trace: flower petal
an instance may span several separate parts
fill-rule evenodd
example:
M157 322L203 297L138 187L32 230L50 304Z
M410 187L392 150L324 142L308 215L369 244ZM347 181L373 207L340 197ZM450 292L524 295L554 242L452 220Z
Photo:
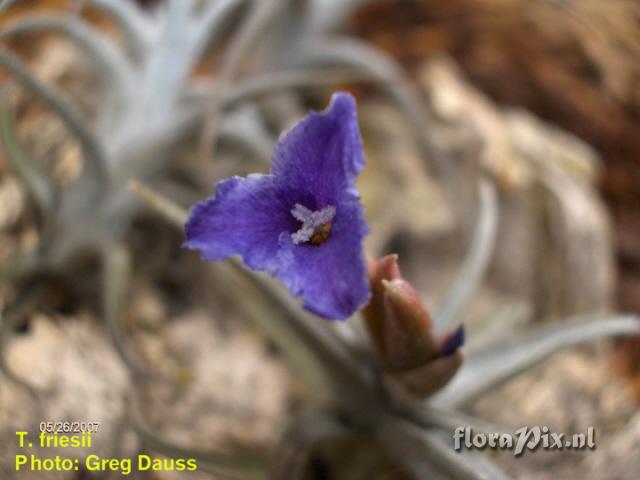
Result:
M460 325L456 330L448 334L445 338L440 349L440 355L445 357L453 355L460 347L464 345L465 337L465 332L464 325Z
M310 192L316 199L316 205L307 205L308 208L319 209L327 205L336 203L347 194L359 197L354 185L356 177L364 165L363 149L357 119L355 100L349 93L335 93L329 106L324 112L312 112L282 135L273 156L272 174L293 187Z
M363 216L363 210L357 200L341 203L337 208L335 220L328 240L320 245L303 244L295 245L289 234L280 236L280 268L274 275L285 283L293 295L302 297L305 308L320 316L329 319L343 320L368 303L371 294L362 247L363 238L369 232Z
M254 270L276 271L278 261L278 240L281 233L295 231L298 223L290 213L291 206L298 198L293 191L281 183L276 182L271 175L254 174L244 178L236 176L217 182L215 196L194 206L185 228L186 240L183 246L202 251L203 258L214 261L221 260L233 255L241 255L246 265Z

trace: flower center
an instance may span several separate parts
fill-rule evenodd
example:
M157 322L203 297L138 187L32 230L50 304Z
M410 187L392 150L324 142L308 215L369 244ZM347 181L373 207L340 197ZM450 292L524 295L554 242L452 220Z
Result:
M328 239L336 212L335 207L331 205L327 206L320 210L313 211L300 204L296 203L294 207L291 211L292 216L302 222L302 226L295 233L290 234L294 244L299 244L308 242L314 245L319 245L323 243Z

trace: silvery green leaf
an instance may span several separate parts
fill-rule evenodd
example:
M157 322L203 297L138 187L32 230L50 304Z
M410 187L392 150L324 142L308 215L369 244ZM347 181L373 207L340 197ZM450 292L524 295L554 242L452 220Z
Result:
M481 453L471 452L467 450L455 451L453 447L453 441L449 432L438 430L424 432L424 442L429 445L434 452L438 452L438 458L432 461L453 478L487 480L505 480L509 478L501 469Z
M72 16L52 15L37 15L19 18L12 23L4 27L0 32L0 38L8 36L42 30L58 31L66 36L77 46L88 54L88 58L97 64L101 74L107 78L111 87L115 89L122 102L128 101L133 89L133 79L131 66L125 56L117 49L113 43L97 30L79 18Z
M332 402L339 399L343 405L356 406L371 405L378 401L366 385L372 382L372 372L357 363L349 350L337 340L326 324L304 311L280 288L265 274L252 272L246 269L238 259L233 258L224 263L210 266L215 271L220 286L236 303L263 333L282 349L283 354L291 366L309 387L309 392L319 403ZM245 298L251 298L252 302L246 302ZM242 291L242 297L237 296Z
M263 0L253 3L252 7L245 20L231 39L229 45L225 51L220 68L220 72L217 76L217 87L209 101L204 120L200 141L200 148L204 157L210 157L215 147L219 118L226 94L231 85L232 80L236 78L239 69L266 28L276 15L286 4L288 0Z
M378 441L394 458L396 462L402 466L404 470L418 480L427 478L457 480L500 480L508 478L498 468L481 455L463 451L457 452L443 439L451 438L449 433L436 430L425 430L405 421L395 419L391 417L382 417L376 427L375 434Z
M295 69L273 72L260 73L238 82L230 88L224 100L225 106L231 105L239 101L290 89L323 87L348 83L369 83L380 82L380 78L370 73L348 68L317 68L313 69ZM207 94L205 90L200 95Z
M219 136L233 141L246 148L253 157L268 162L272 154L275 144L275 140L266 127L260 116L259 110L253 105L247 104L228 113L220 124L219 131Z
M372 0L310 0L310 28L314 31L328 31L341 28L350 15L359 7L371 1Z
M246 0L219 0L214 2L209 2L204 10L195 23L193 35L194 35L194 42L199 52L209 43L215 40L220 32L226 25L229 15L233 13L236 9L248 1Z
M534 366L554 353L586 342L609 337L635 335L640 335L640 321L637 317L628 315L587 320L583 318L551 325L546 325L527 333L522 334L511 340L480 351L469 353L461 369L448 386L431 399L435 404L449 407L463 404L506 382L520 373Z
M24 183L36 204L40 214L44 217L55 206L55 187L45 170L29 156L16 132L15 126L4 95L0 94L0 136L3 149L7 160L15 170L18 176Z
M265 480L269 477L267 471L268 467L267 460L262 452L250 450L240 450L236 452L226 453L211 451L206 451L196 448L182 447L162 438L153 432L144 424L138 407L134 401L128 416L128 424L138 436L143 445L152 450L171 458L192 458L196 460L199 469L215 474L217 478L233 480Z
M493 308L479 316L474 316L474 320L467 330L469 334L465 341L465 345L472 350L478 350L495 343L510 336L515 332L519 331L527 327L528 321L532 316L533 308L532 302L528 299L509 298L497 305Z
M102 251L103 273L103 310L107 327L111 335L119 355L132 372L147 377L157 377L146 368L139 359L132 354L127 344L122 327L122 313L129 288L131 272L131 261L129 253L124 246L105 242Z
M435 321L435 328L438 333L454 330L461 323L460 315L464 307L471 299L482 279L489 265L494 248L498 222L498 209L495 188L489 180L481 179L479 185L479 206L478 217L467 255L453 285L442 302L437 308L434 315Z
M88 128L85 121L79 115L72 104L62 92L51 86L45 84L33 76L19 59L4 49L0 49L0 64L13 74L14 79L38 98L56 113L71 132L76 136L83 148L85 161L81 175L74 183L74 191L78 198L94 198L98 198L103 195L108 181L107 160L101 144Z
M151 19L132 2L119 0L85 0L87 4L100 9L111 16L123 33L134 54L138 56L148 49L157 34L156 29Z
M10 6L16 2L18 0L2 0L0 3L0 12L1 12L6 8Z
M202 115L202 109L193 108L178 110L172 115L160 118L150 119L146 122L133 125L126 132L127 137L120 143L110 145L110 156L118 160L112 170L112 183L119 186L125 184L129 179L136 178L145 180L162 170L166 166L171 149L190 132L194 129Z
M152 191L136 180L131 179L128 186L131 191L132 191L149 207L156 213L163 217L164 219L177 228L182 229L188 218L188 213L180 206L160 195Z
M460 426L467 426L472 428L475 432L498 433L506 433L510 430L503 427L481 419L474 416L470 416L455 410L435 406L428 403L425 404L401 410L400 415L416 425L428 429L437 428L452 433Z
M254 100L255 98L293 89L316 88L349 83L380 83L380 78L370 73L350 68L314 68L312 69L294 69L279 71L257 73L247 78L240 79L229 88L223 99L223 109L233 108L237 103ZM186 93L184 100L186 105L183 109L183 118L179 124L194 125L203 114L202 102L214 95L216 85L207 83L195 83ZM171 130L171 128L167 127L158 131ZM188 130L192 127L184 127ZM178 124L177 120L174 125Z
M142 67L141 82L144 88L136 102L134 114L123 126L123 133L137 122L144 122L150 119L166 116L170 111L179 97L182 86L196 60L190 27L194 0L184 0L182 1L171 1L164 5L165 9L161 19L158 37L146 56Z

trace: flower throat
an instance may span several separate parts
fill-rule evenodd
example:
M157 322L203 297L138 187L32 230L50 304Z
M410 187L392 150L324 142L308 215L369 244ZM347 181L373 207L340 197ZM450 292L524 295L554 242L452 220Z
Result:
M312 245L321 245L329 238L336 211L334 205L329 205L317 211L312 211L297 202L291 212L292 216L302 223L301 227L295 232L290 235L294 244L309 243Z

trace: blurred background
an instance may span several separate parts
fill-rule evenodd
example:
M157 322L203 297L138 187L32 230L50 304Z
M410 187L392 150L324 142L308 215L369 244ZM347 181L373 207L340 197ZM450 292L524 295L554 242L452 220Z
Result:
M281 350L254 326L242 288L225 288L225 268L201 263L197 254L179 248L184 237L167 208L148 208L154 202L131 191L131 179L185 208L212 194L216 179L268 170L277 136L311 109L323 109L333 91L346 90L356 95L367 160L359 185L371 230L365 246L372 257L398 252L400 267L433 310L459 270L478 214L474 186L480 177L491 179L498 191L499 223L488 271L463 315L475 346L504 337L525 326L610 310L640 313L640 5L632 0L335 0L247 1L19 0L0 3L0 247L2 320L0 392L0 473L2 478L107 478L86 472L35 474L14 472L15 430L37 431L39 421L102 421L92 454L127 456L150 449L131 419L135 415L154 435L191 449L273 448L291 415L309 395L283 360ZM599 447L593 452L540 452L517 460L508 454L491 454L507 472L519 478L636 478L640 467L640 341L625 340L564 352L477 402L470 411L515 427L540 424L568 433L596 426ZM138 478L216 478L200 471L193 474L158 472Z

